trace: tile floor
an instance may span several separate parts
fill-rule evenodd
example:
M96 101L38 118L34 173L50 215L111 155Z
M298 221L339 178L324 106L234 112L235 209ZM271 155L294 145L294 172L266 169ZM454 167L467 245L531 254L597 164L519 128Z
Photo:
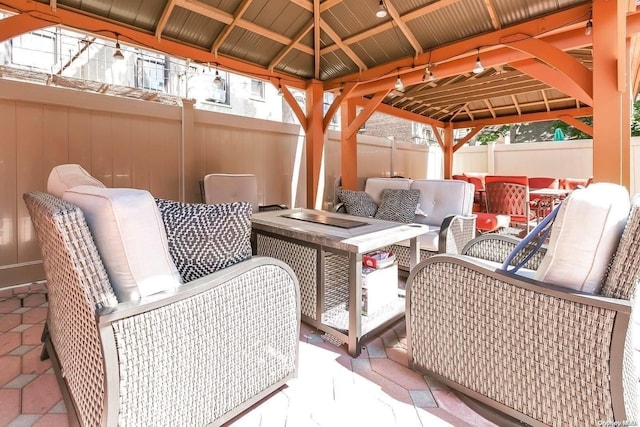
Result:
M298 377L242 415L227 423L226 427L256 427L279 426L285 427L324 426L328 427L361 425L390 427L437 426L495 426L469 408L444 386L429 378L407 368L405 323L401 321L385 332L367 342L360 357L354 359L347 354L345 345L337 346L323 339L323 334L302 323ZM0 291L0 426L20 427L25 426L41 426L52 427L68 425L65 408L50 361L40 361L40 339L47 312L46 294L43 285L35 284L30 286Z

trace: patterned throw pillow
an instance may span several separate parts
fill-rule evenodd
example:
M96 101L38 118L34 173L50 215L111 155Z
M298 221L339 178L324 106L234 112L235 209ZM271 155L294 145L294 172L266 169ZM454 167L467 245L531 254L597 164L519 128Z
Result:
M412 189L408 190L398 189L384 189L382 193L381 203L374 218L405 223L411 223L414 219L417 205L421 194L419 189Z
M161 199L156 199L167 233L169 252L185 284L186 283L216 271L250 258L252 254L250 242L251 224L251 205L246 202L239 202L219 204L191 204Z
M376 213L377 209L377 205L369 195L363 191L339 190L337 194L340 199L345 205L348 214L364 217L373 217Z

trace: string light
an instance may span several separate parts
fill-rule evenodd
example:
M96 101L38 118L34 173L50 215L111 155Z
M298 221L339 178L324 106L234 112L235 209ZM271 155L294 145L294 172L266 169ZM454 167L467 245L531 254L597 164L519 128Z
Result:
M123 60L124 58L124 56L121 50L121 48L119 42L119 38L118 40L119 35L117 34L116 33L116 38L115 51L113 55L113 58L116 60Z
M220 76L217 66L217 63L216 65L215 76L213 81L214 85L218 88L222 88L224 86L224 82Z
M375 14L377 18L385 18L387 15L387 11L385 6L383 0L380 0L378 9L376 10Z
M396 90L400 91L404 90L404 85L400 76L398 72L398 76L394 86Z
M589 19L586 24L585 29L585 35L590 36L592 33L593 25L592 18L592 14L590 13Z
M484 68L480 60L479 51L480 53L480 48L478 48L477 51L477 55L476 62L475 66L472 71L474 74L478 74L483 72L484 70Z

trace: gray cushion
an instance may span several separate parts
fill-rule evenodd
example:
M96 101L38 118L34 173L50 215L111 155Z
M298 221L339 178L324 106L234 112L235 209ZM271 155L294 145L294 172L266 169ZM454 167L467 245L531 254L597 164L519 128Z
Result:
M378 207L369 194L363 191L339 190L337 193L339 198L345 205L347 213L352 215L366 217L373 217L376 213Z
M420 195L420 190L415 189L411 190L391 189L384 189L382 193L382 198L381 203L375 215L375 218L385 220L407 223L413 222L415 215L416 209Z
M188 282L252 257L250 241L252 208L250 203L242 202L215 204L191 204L161 199L155 199L166 227L169 251L184 282Z

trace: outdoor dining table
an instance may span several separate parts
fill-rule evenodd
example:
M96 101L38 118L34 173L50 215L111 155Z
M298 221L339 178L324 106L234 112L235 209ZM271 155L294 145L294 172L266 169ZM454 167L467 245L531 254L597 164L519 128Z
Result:
M549 212L569 194L570 194L572 190L566 189L540 188L536 189L530 189L529 196L539 196L539 201L536 207L536 215L538 219L544 218Z

